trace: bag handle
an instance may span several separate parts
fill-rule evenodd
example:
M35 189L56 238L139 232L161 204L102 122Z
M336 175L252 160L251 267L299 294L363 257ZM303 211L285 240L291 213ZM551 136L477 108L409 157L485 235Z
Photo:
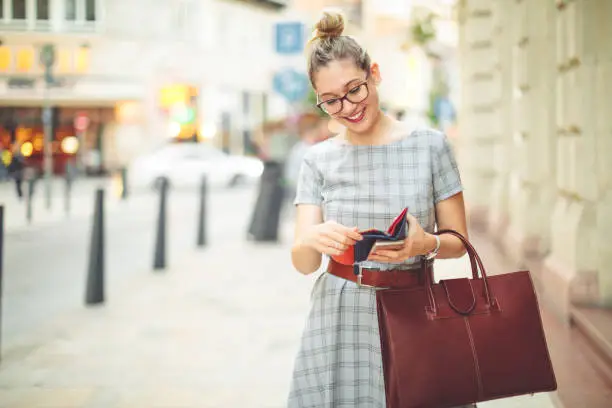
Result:
M478 269L480 270L480 274L484 284L484 294L489 307L497 307L497 303L488 284L487 274L481 259L477 252L470 242L461 234L456 231L449 229L446 229L435 232L436 235L449 234L458 238L463 244L470 258L470 262L472 266L472 274L474 279L479 279ZM429 274L425 273L428 299L430 303L429 312L436 314L438 309L433 292L433 277Z

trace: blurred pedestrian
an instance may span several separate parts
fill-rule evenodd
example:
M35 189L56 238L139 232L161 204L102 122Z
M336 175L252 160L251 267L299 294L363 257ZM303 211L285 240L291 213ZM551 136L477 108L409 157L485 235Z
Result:
M367 52L354 38L342 35L345 21L339 13L326 12L318 23L309 49L308 72L321 109L345 127L339 134L310 148L304 156L297 185L295 242L292 248L292 264L302 274L311 274L320 269L324 255L329 262L326 270L316 281L312 295L312 304L295 363L288 404L289 408L386 407L386 400L375 294L378 288L359 285L352 266L342 265L329 257L340 254L363 238L359 231L373 228L385 231L397 214L408 207L409 235L400 249L374 251L361 266L368 272L367 277L390 281L389 276L412 281L424 257L456 258L464 254L463 244L455 237L433 235L435 227L453 229L467 236L461 178L446 135L433 129L414 130L382 113L377 87L382 78L379 66L371 61ZM405 387L416 386L407 381ZM369 279L367 284L377 286Z
M258 149L258 155L264 162L264 169L260 179L259 191L252 217L247 234L248 239L259 241L278 242L278 230L281 212L286 195L284 175L284 168L291 146L295 142L295 138L292 134L290 121L286 119L266 123L256 132L255 143Z
M13 178L15 182L17 196L20 201L23 197L23 191L22 186L24 177L25 165L25 158L21 152L20 147L22 146L18 143L16 143L13 149L12 159L8 167L9 177Z
M298 122L298 126L299 140L294 144L289 153L285 168L285 178L288 191L288 195L292 201L295 197L298 176L303 157L307 150L313 145L320 141L321 135L320 123L324 121L316 114L310 113L306 113L301 116Z

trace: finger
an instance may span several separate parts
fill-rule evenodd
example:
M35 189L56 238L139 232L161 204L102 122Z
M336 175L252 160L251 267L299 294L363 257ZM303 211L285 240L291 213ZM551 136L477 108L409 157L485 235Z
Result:
M348 227L338 224L337 224L332 227L335 231L340 233L345 236L349 237L354 240L359 241L363 239L362 235L358 233L358 231L357 227Z
M366 260L379 262L386 263L390 263L395 261L392 259L378 255L371 254Z
M314 246L317 251L323 254L325 254L331 256L337 255L341 255L344 251L322 244L318 243L314 245Z
M348 250L348 245L343 244L325 236L320 238L319 243L330 248L341 251L342 252L346 251L347 248Z
M353 245L357 242L353 239L339 232L333 231L329 231L324 233L324 235L337 242L346 246Z
M405 253L402 249L402 251L381 250L377 250L375 254L377 256L390 259L393 260L397 260L402 259L405 257Z

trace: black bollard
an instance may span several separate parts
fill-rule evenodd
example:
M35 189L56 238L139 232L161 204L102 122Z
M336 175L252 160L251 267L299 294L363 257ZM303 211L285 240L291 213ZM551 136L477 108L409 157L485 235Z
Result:
M160 201L157 225L157 230L155 246L154 261L153 269L156 270L164 269L166 266L166 207L168 186L168 182L167 178L162 178L159 183L160 195Z
M124 167L121 170L121 182L122 186L121 193L121 199L124 200L128 197L128 188L127 173L127 169L128 168Z
M33 204L34 184L35 180L33 178L29 178L27 181L27 185L26 206L26 218L28 222L28 224L31 224L32 220L32 216L33 212L32 208Z
M86 305L92 305L104 302L104 214L104 189L97 189L95 199L95 205L94 209L88 272L86 291Z
M3 280L3 251L4 229L4 206L0 204L0 362L2 358L2 341L1 343L2 335L2 302L3 284L2 286Z
M200 192L200 199L199 218L198 222L197 247L203 247L207 244L206 227L206 216L207 186L207 178L205 174L202 178Z

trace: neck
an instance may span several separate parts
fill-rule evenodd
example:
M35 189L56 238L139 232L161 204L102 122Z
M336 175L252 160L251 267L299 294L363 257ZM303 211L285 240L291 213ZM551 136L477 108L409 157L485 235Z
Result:
M363 133L354 133L347 129L346 136L347 141L356 145L371 145L382 144L387 141L388 132L386 132L390 124L391 120L380 110L374 119L374 123L368 131Z

